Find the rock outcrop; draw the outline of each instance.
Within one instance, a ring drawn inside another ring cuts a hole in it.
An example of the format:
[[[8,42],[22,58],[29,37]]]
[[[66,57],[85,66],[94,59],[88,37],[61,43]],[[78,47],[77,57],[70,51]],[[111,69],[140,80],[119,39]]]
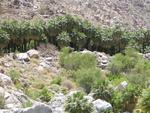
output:
[[[52,113],[52,112],[51,108],[47,105],[42,103],[38,103],[32,107],[28,108],[15,110],[14,113]]]

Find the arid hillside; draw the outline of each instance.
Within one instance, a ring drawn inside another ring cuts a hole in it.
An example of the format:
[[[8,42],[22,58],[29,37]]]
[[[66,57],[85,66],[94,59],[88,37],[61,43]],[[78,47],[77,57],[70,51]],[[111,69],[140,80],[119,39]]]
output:
[[[3,18],[12,18],[27,19],[31,19],[37,16],[40,17],[47,19],[57,15],[68,14],[77,15],[87,19],[97,25],[97,24],[109,26],[118,25],[124,26],[131,29],[134,28],[138,29],[139,28],[143,27],[150,28],[150,0],[0,0],[0,17]]]

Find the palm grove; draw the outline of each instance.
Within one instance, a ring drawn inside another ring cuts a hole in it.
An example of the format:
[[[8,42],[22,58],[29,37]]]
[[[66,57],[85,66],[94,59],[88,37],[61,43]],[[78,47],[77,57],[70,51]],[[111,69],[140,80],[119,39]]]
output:
[[[68,15],[64,15],[66,16],[59,16],[48,21],[44,21],[39,19],[35,20],[28,21],[6,20],[1,20],[0,25],[0,45],[1,51],[7,52],[16,51],[16,50],[21,51],[26,51],[26,50],[34,47],[35,48],[37,47],[39,43],[47,43],[49,42],[61,48],[65,46],[70,46],[74,48],[76,49],[74,50],[80,50],[84,48],[86,48],[90,50],[103,51],[112,55],[113,54],[120,52],[126,48],[126,46],[130,45],[138,50],[143,53],[149,51],[150,41],[150,30],[140,29],[141,30],[132,31],[128,31],[118,26],[112,28],[108,27],[105,27],[95,26],[86,20],[80,19],[80,18]]]

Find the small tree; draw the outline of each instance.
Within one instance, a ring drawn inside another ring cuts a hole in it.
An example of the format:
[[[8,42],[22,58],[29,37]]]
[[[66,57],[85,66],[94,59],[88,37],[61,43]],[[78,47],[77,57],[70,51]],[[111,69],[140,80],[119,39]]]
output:
[[[93,107],[92,103],[88,102],[88,101],[85,97],[84,99],[84,94],[80,92],[78,92],[74,94],[68,98],[66,102],[65,111],[68,111],[70,113],[91,113],[93,111]]]

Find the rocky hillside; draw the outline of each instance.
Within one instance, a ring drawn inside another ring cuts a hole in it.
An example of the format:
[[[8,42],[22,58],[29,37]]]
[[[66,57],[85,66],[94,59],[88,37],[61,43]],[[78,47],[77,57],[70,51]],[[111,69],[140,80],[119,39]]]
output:
[[[110,26],[118,24],[129,28],[139,28],[143,27],[150,28],[150,1],[148,0],[91,0],[41,0],[1,0],[0,3],[0,17],[3,18],[11,17],[12,18],[31,19],[37,16],[40,17],[47,19],[54,16],[58,15],[67,14],[77,15],[87,19],[97,25],[98,24],[103,25]]]

